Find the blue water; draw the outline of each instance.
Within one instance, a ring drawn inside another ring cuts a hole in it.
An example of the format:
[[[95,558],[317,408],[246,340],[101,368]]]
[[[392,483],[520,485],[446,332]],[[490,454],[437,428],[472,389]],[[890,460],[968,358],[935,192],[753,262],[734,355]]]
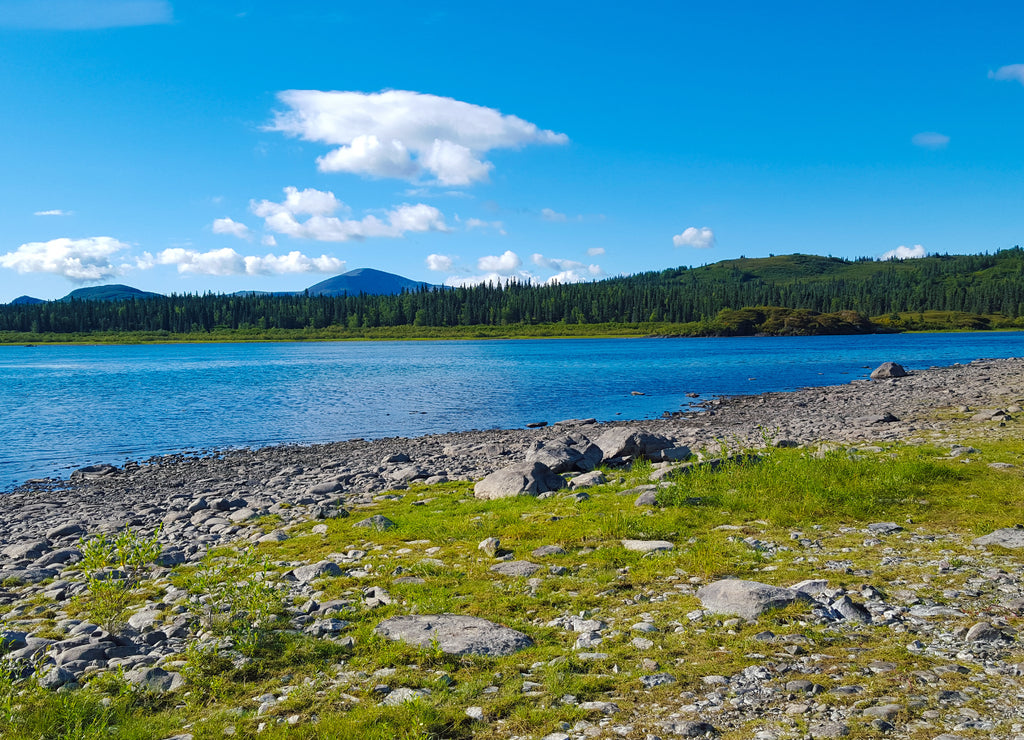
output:
[[[689,392],[710,396],[756,393],[849,382],[889,359],[913,370],[986,357],[1024,356],[1024,332],[1000,333],[882,335],[850,337],[690,339],[614,339],[276,344],[234,344],[38,347],[0,347],[0,491],[34,477],[64,476],[81,465],[144,459],[156,454],[281,443],[307,443],[504,427],[569,418],[655,418],[690,404]]]

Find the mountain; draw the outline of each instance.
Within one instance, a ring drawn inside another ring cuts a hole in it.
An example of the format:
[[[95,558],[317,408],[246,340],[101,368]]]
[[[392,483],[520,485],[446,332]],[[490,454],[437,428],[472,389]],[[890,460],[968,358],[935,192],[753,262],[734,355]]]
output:
[[[10,305],[32,305],[47,302],[44,300],[25,295],[23,295],[13,299],[10,303]]]
[[[76,289],[60,300],[66,302],[71,300],[94,301],[116,301],[136,299],[146,299],[162,297],[161,294],[143,291],[132,287],[118,284],[88,287]]]
[[[441,288],[426,282],[416,281],[397,275],[369,268],[359,268],[320,282],[308,288],[309,295],[335,296],[364,294],[369,295],[392,295],[401,293],[403,290],[416,291],[422,288]]]

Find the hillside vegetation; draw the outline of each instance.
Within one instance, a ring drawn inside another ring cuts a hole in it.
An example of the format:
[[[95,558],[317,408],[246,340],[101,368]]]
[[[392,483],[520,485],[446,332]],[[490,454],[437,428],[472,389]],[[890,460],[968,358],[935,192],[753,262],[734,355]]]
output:
[[[938,256],[902,261],[847,260],[800,254],[724,261],[696,268],[683,267],[590,283],[542,286],[511,283],[441,290],[425,288],[393,295],[176,295],[110,302],[76,300],[0,306],[0,340],[9,342],[94,340],[131,333],[148,333],[150,342],[176,338],[305,339],[460,336],[544,336],[668,334],[695,335],[848,333],[892,330],[1009,328],[1024,325],[1024,251],[1016,247],[989,255]]]

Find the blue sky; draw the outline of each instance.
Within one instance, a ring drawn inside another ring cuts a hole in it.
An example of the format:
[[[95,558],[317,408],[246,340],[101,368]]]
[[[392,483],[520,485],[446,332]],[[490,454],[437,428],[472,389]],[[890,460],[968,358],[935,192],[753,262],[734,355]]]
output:
[[[799,252],[849,257],[993,251],[1020,243],[1024,174],[1024,6],[1012,3],[647,3],[628,9],[620,3],[386,3],[154,0],[5,0],[0,5],[0,195],[0,303],[24,294],[53,299],[83,285],[119,282],[162,293],[299,290],[347,269],[372,267],[435,283],[459,284],[487,279],[578,280],[735,258]]]

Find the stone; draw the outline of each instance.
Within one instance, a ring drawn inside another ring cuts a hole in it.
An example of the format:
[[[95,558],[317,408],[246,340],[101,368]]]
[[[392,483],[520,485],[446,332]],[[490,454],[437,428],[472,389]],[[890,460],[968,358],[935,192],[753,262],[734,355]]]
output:
[[[537,496],[541,494],[562,489],[566,486],[565,480],[541,462],[526,462],[516,464],[497,470],[476,483],[473,494],[477,499],[493,500],[523,495]]]
[[[306,565],[295,568],[292,573],[296,579],[301,583],[308,583],[318,578],[325,577],[337,577],[343,575],[343,570],[333,561],[325,560],[314,564]]]
[[[676,736],[696,738],[703,737],[709,735],[717,735],[718,732],[714,726],[704,721],[685,721],[681,722],[664,723],[661,727],[668,733]]]
[[[870,622],[871,618],[870,612],[863,606],[855,603],[847,596],[843,595],[831,605],[832,609],[842,616],[845,620],[866,624]]]
[[[634,502],[634,506],[640,507],[645,506],[650,506],[652,507],[657,506],[657,492],[653,490],[647,491],[640,494]]]
[[[578,476],[573,478],[569,481],[569,488],[574,489],[587,488],[607,483],[607,478],[602,471],[596,470]]]
[[[374,515],[353,525],[355,527],[373,529],[380,531],[385,531],[397,527],[396,523],[384,516],[380,515]]]
[[[499,551],[501,544],[499,538],[489,537],[481,541],[478,545],[478,550],[480,550],[490,557],[495,557]]]
[[[868,525],[867,528],[868,532],[875,534],[888,535],[896,532],[903,531],[904,527],[892,522],[876,522]]]
[[[804,592],[741,579],[726,579],[709,584],[699,589],[697,595],[705,609],[717,614],[733,614],[748,619],[755,619],[767,610],[785,607],[798,601],[811,602],[811,598]]]
[[[175,691],[185,683],[182,676],[175,672],[170,672],[158,667],[140,667],[125,673],[125,679],[134,686],[158,693]]]
[[[641,676],[640,680],[644,687],[649,689],[655,687],[675,683],[677,678],[667,673],[652,674],[654,675]]]
[[[413,615],[393,617],[380,623],[375,629],[376,633],[386,638],[426,648],[436,645],[443,653],[454,655],[508,656],[532,646],[534,641],[525,634],[481,618],[448,614],[432,615]]]
[[[998,529],[986,535],[974,539],[971,543],[977,546],[1000,546],[1009,549],[1017,549],[1024,548],[1024,527],[1018,525],[1012,528],[1008,528]]]
[[[831,721],[812,723],[809,729],[809,735],[814,740],[829,738],[838,738],[847,736],[850,732],[850,728],[845,724],[841,722]]]
[[[665,437],[649,433],[639,428],[626,426],[613,428],[605,431],[593,443],[602,451],[602,462],[607,462],[616,458],[633,457],[649,457],[654,454],[674,446],[672,442]]]
[[[387,706],[397,706],[420,699],[428,695],[430,691],[423,689],[416,689],[403,687],[391,691],[381,703]]]
[[[559,546],[555,545],[545,545],[535,549],[530,553],[534,557],[545,557],[553,555],[561,555],[566,554],[565,550]]]
[[[659,540],[642,540],[622,539],[621,543],[626,550],[637,552],[650,553],[674,550],[675,545],[671,542]]]
[[[85,530],[79,523],[66,523],[47,530],[46,535],[47,539],[51,540],[56,540],[68,537],[73,537],[80,536],[85,534]]]
[[[3,550],[2,554],[12,560],[33,559],[37,558],[50,548],[50,544],[48,540],[42,539],[36,539],[10,545]]]
[[[540,565],[527,561],[507,561],[491,566],[490,570],[499,574],[512,577],[529,577],[541,569]]]
[[[874,380],[906,377],[910,375],[902,366],[897,363],[889,361],[882,364],[870,373],[870,377]]]
[[[993,626],[989,622],[983,621],[975,624],[969,629],[965,637],[965,642],[992,642],[1007,639],[1003,632]]]
[[[882,719],[887,721],[891,720],[904,710],[904,706],[897,704],[886,704],[866,708],[863,711],[864,716],[869,717]]]

